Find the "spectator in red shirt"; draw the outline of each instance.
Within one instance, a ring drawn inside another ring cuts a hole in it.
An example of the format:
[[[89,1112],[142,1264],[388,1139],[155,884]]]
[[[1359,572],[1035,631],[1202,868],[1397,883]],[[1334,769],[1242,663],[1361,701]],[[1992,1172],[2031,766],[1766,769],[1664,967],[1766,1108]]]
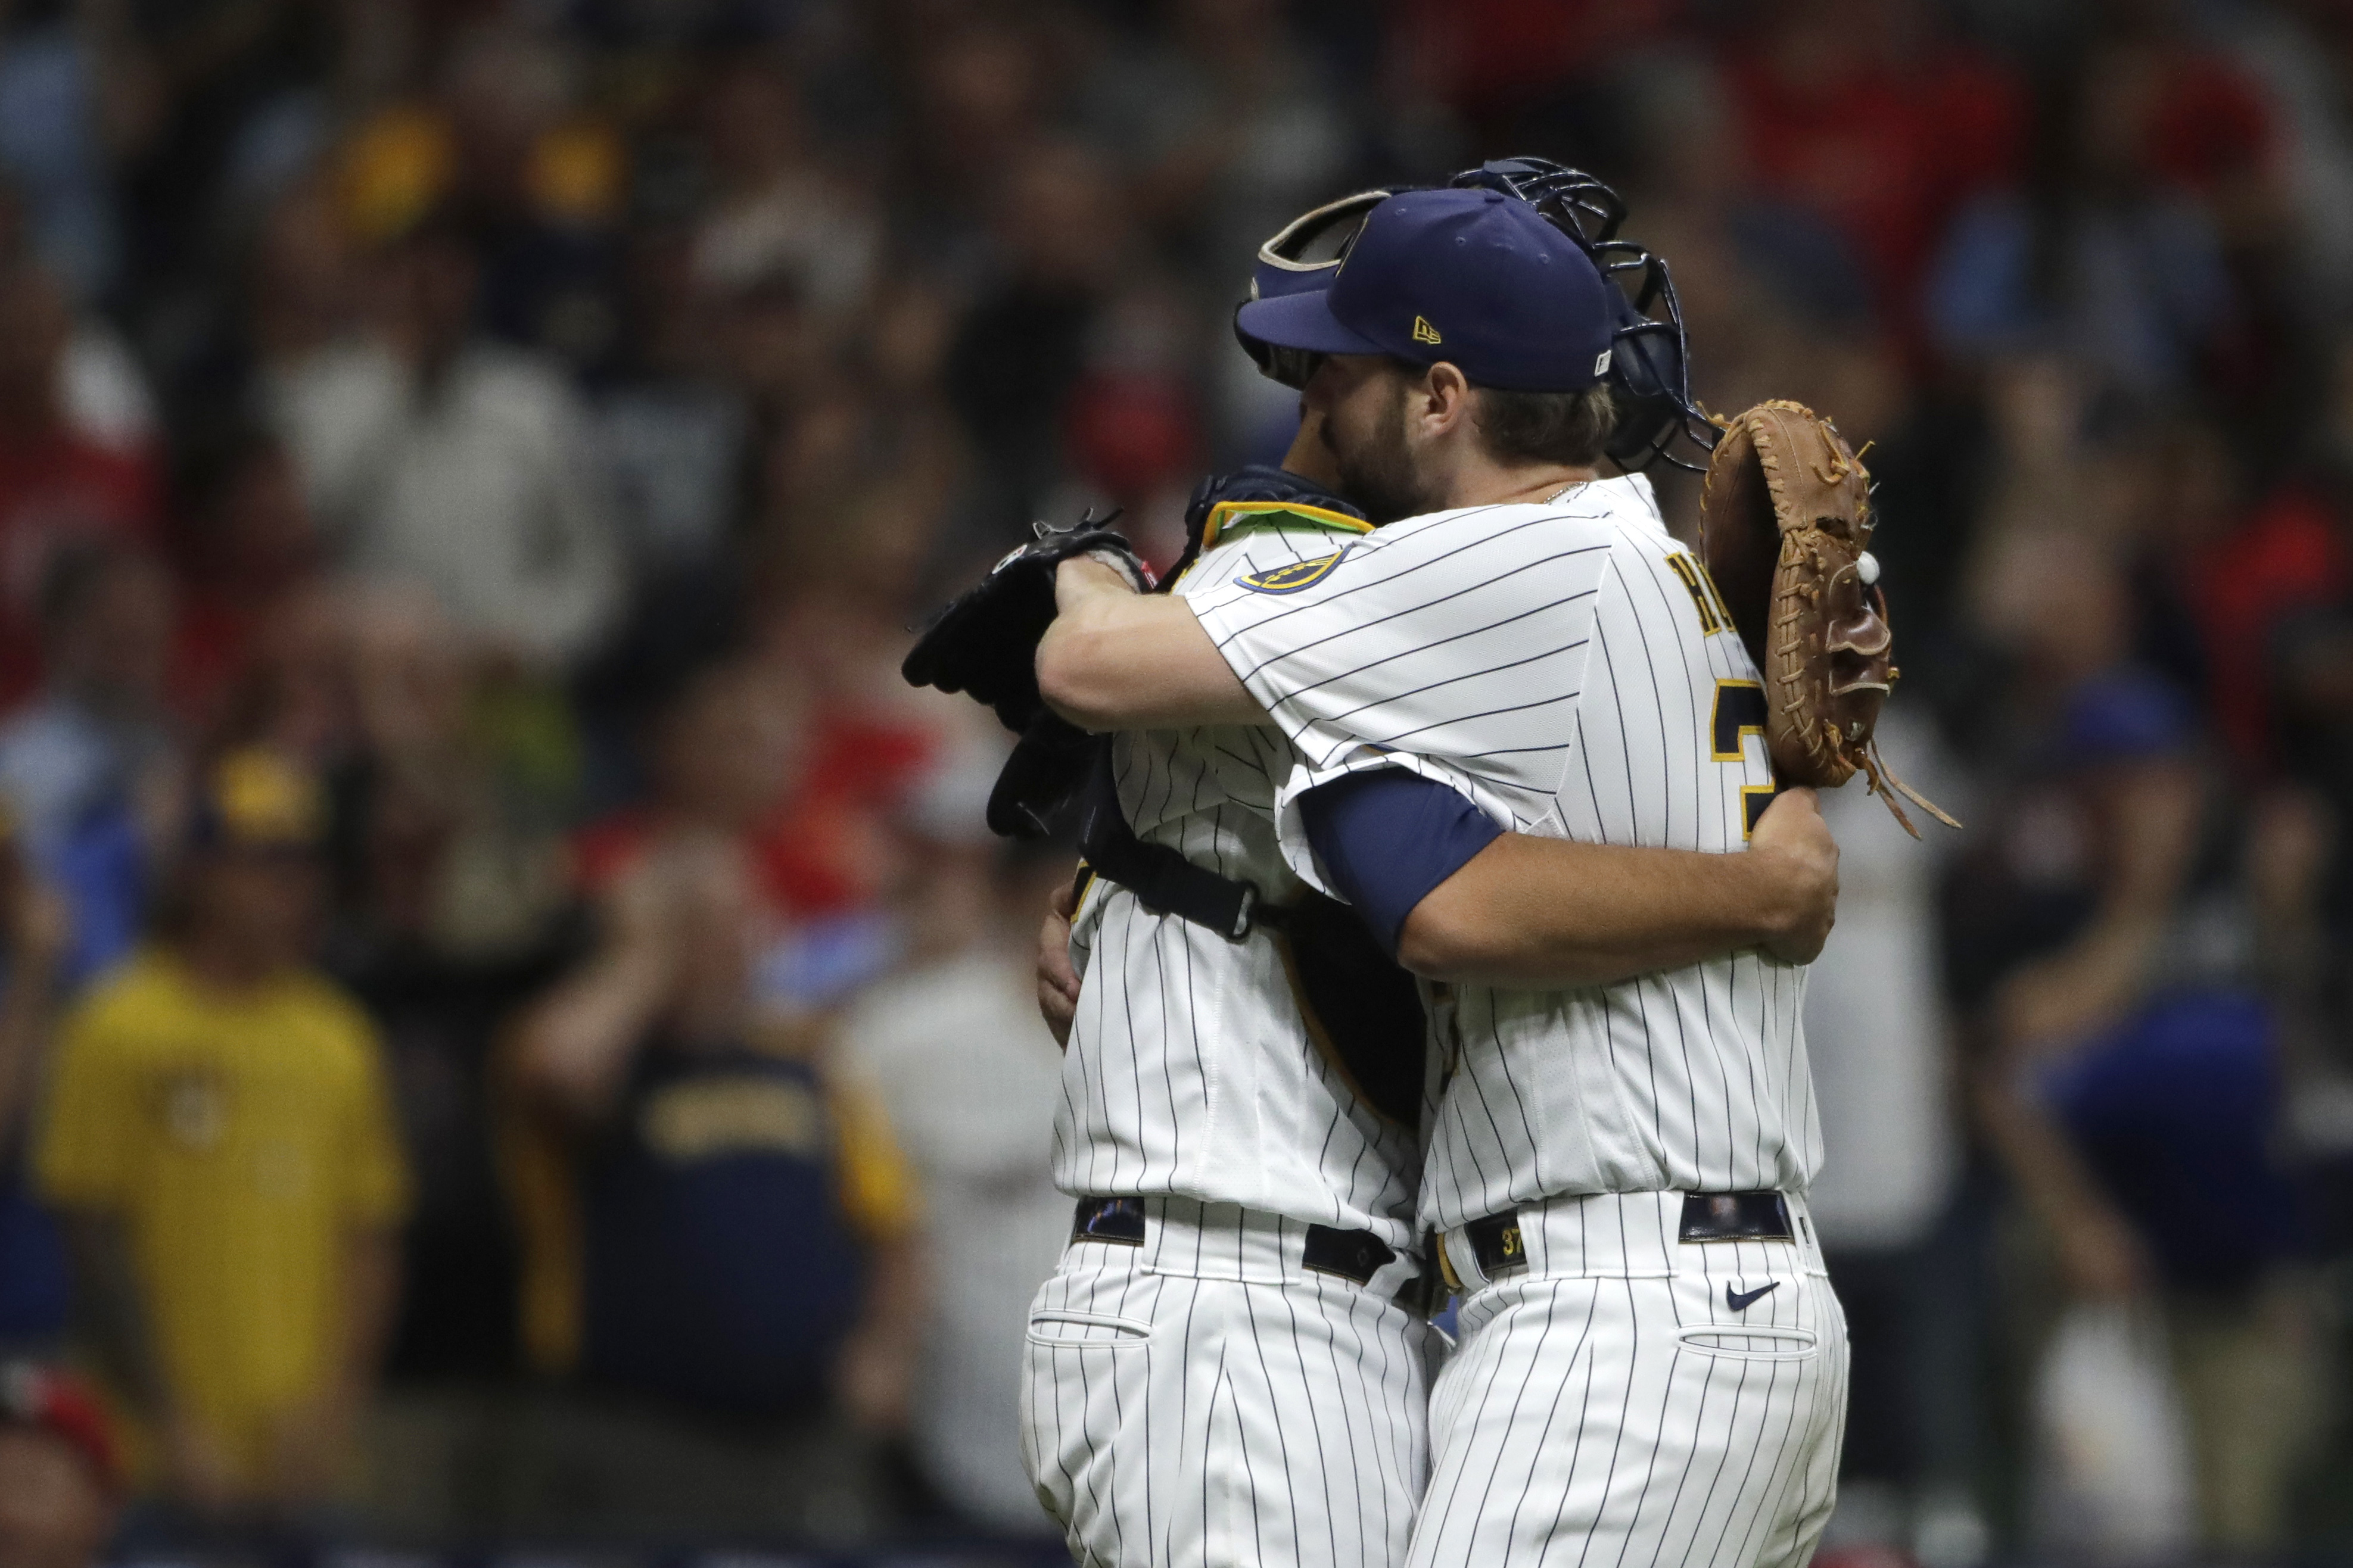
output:
[[[1862,255],[1892,323],[1908,340],[1916,340],[1915,286],[1950,216],[1968,198],[2008,179],[2019,162],[2025,116],[2024,94],[2011,72],[1953,41],[1906,47],[1907,6],[1895,0],[1778,0],[1727,60],[1727,84],[1752,168],[1766,191],[1808,206],[1837,226]]]
[[[574,846],[580,890],[593,897],[607,892],[650,854],[683,837],[720,837],[744,852],[776,936],[761,965],[768,1001],[799,1012],[822,1011],[891,960],[898,938],[881,896],[898,874],[898,843],[888,829],[892,783],[902,783],[914,763],[900,749],[907,738],[847,714],[838,721],[814,720],[805,692],[777,662],[741,659],[705,668],[690,680],[658,720],[653,750],[654,789],[649,803],[607,816],[579,836]]]
[[[2316,489],[2292,481],[2271,493],[2228,535],[2207,542],[2191,556],[2187,579],[2197,586],[2188,600],[2198,611],[2215,724],[2239,764],[2254,773],[2269,772],[2279,761],[2273,710],[2278,630],[2292,616],[2340,605],[2353,589],[2353,557],[2348,554],[2343,517]]]
[[[765,899],[775,912],[795,921],[849,914],[872,907],[888,847],[880,837],[881,801],[920,761],[901,754],[907,742],[896,729],[845,712],[830,718],[813,717],[807,695],[776,662],[745,660],[712,667],[693,677],[656,721],[652,747],[652,799],[604,818],[581,834],[574,846],[583,890],[598,893],[634,865],[650,844],[681,828],[719,832],[750,847]]]
[[[0,268],[0,703],[14,703],[32,688],[39,672],[35,604],[50,559],[61,543],[95,537],[144,545],[156,532],[156,480],[151,466],[142,458],[95,443],[70,425],[59,400],[60,365],[73,329],[69,306],[57,280],[37,264],[20,260]]]

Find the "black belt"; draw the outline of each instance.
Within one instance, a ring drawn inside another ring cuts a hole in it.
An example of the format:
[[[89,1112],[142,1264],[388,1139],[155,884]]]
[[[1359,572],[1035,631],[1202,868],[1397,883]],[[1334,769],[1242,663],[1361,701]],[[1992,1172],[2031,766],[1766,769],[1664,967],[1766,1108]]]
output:
[[[1342,1230],[1318,1224],[1308,1225],[1302,1259],[1304,1268],[1345,1279],[1360,1286],[1368,1286],[1377,1273],[1397,1258],[1396,1250],[1369,1230]],[[1081,1198],[1077,1203],[1071,1240],[1142,1247],[1145,1237],[1145,1199],[1136,1196]]]
[[[1792,1241],[1796,1239],[1786,1199],[1777,1190],[1728,1193],[1684,1193],[1678,1240],[1687,1243],[1762,1240]],[[1528,1259],[1516,1208],[1467,1222],[1462,1230],[1482,1273],[1489,1279],[1525,1269]]]

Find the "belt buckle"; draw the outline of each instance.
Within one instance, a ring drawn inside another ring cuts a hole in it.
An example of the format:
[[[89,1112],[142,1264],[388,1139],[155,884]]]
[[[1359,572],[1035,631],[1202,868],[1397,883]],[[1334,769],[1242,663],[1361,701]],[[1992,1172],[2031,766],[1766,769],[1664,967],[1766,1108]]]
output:
[[[1100,1243],[1141,1247],[1145,1238],[1145,1216],[1143,1198],[1134,1196],[1079,1199],[1076,1207],[1070,1241]]]
[[[1786,1196],[1778,1191],[1684,1194],[1678,1238],[1684,1243],[1715,1243],[1748,1240],[1794,1241],[1796,1237]]]

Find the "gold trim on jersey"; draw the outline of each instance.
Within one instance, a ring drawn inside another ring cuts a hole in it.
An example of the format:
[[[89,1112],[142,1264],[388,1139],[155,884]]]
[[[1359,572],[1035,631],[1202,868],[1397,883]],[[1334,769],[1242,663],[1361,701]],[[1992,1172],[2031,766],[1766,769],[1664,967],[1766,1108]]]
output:
[[[1071,925],[1074,930],[1084,916],[1089,898],[1099,889],[1106,885],[1106,881],[1082,857],[1073,872],[1073,883],[1076,892],[1070,921]]]
[[[1217,545],[1227,528],[1238,519],[1250,520],[1241,526],[1256,525],[1261,520],[1269,520],[1286,515],[1322,531],[1338,531],[1361,534],[1373,531],[1373,523],[1335,510],[1302,503],[1272,500],[1238,500],[1219,502],[1213,506],[1204,527],[1201,549],[1204,552]]]

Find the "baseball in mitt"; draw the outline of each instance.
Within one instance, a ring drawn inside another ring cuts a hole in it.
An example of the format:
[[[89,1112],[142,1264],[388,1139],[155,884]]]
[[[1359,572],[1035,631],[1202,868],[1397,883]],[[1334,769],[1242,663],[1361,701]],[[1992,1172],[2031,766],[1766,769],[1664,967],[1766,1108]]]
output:
[[[1898,676],[1877,562],[1867,550],[1873,531],[1869,478],[1858,457],[1831,422],[1795,402],[1768,400],[1726,421],[1707,470],[1702,503],[1704,559],[1765,682],[1767,743],[1777,777],[1786,784],[1835,788],[1861,772],[1906,829],[1918,837],[1896,794],[1953,827],[1960,824],[1894,777],[1879,753],[1873,732],[1879,713]]]

